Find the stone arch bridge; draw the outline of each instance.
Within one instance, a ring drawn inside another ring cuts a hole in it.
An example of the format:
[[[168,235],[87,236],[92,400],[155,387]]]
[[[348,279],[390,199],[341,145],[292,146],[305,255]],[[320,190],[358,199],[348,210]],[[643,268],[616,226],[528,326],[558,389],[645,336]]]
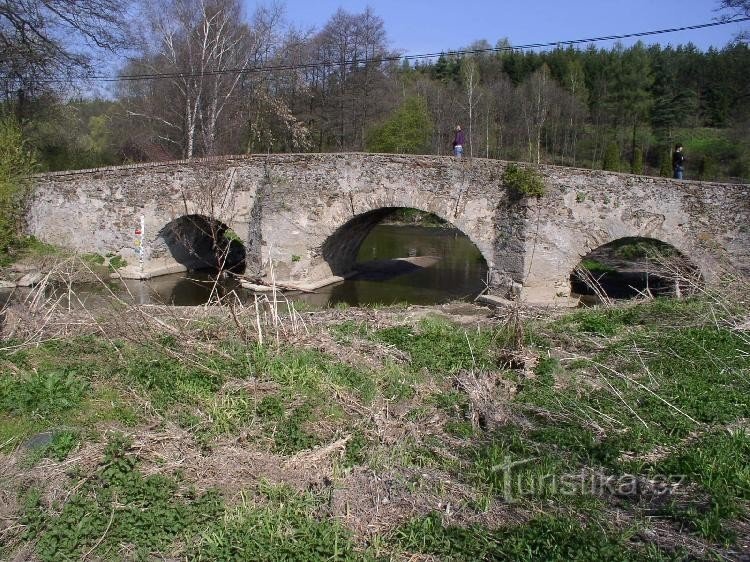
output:
[[[42,240],[83,252],[120,254],[129,264],[120,271],[124,277],[143,278],[189,269],[191,265],[170,250],[164,227],[185,216],[211,217],[224,230],[229,228],[244,245],[248,273],[275,277],[280,282],[318,286],[347,274],[354,264],[359,245],[376,224],[396,208],[414,208],[434,214],[452,223],[472,240],[488,263],[491,289],[499,296],[513,292],[532,302],[546,302],[569,296],[571,271],[590,250],[622,237],[649,237],[672,245],[695,264],[709,282],[728,268],[750,273],[750,186],[684,181],[552,166],[539,166],[547,191],[540,199],[518,198],[502,183],[508,163],[494,160],[348,153],[344,154],[254,155],[135,165],[37,175],[27,218],[28,232]]]

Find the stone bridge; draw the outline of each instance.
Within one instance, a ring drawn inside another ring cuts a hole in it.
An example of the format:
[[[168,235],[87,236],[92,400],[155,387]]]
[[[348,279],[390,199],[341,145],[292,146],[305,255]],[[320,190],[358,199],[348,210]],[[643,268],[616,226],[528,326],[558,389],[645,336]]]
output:
[[[412,208],[432,213],[452,223],[472,240],[488,263],[490,288],[498,295],[517,294],[531,302],[547,302],[570,295],[570,273],[588,251],[623,237],[645,237],[667,242],[692,261],[709,283],[727,269],[750,273],[750,185],[693,182],[552,166],[539,166],[547,190],[543,198],[519,198],[503,184],[503,174],[509,163],[494,160],[423,156],[356,154],[255,155],[135,165],[38,175],[27,218],[28,232],[45,241],[80,251],[123,256],[128,265],[120,271],[125,277],[144,278],[198,267],[197,250],[184,251],[184,247],[199,248],[202,230],[231,239],[242,253],[248,273],[295,285],[319,286],[347,275],[354,268],[358,247],[373,227],[396,208]],[[201,223],[180,250],[175,242],[181,222]]]

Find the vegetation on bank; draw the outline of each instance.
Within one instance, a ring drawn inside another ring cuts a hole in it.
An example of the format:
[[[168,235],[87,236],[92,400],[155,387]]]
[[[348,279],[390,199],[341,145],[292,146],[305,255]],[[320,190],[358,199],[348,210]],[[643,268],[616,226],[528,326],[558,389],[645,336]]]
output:
[[[284,330],[258,344],[253,310],[182,318],[167,313],[157,320],[113,303],[130,322],[108,322],[106,310],[89,329],[29,339],[33,327],[8,315],[0,355],[0,455],[11,523],[2,530],[3,558],[28,547],[41,559],[184,557],[197,560],[261,559],[352,560],[404,559],[420,553],[448,560],[668,560],[728,558],[743,550],[747,532],[750,449],[750,339],[746,301],[705,295],[697,299],[655,301],[610,308],[580,310],[549,319],[522,321],[523,316],[477,318],[458,326],[443,316],[414,314],[414,310],[333,310],[284,319]]]
[[[19,245],[17,234],[21,229],[25,200],[30,186],[28,178],[35,168],[35,158],[27,143],[24,139],[21,127],[13,118],[4,117],[0,114],[0,259],[16,251]]]

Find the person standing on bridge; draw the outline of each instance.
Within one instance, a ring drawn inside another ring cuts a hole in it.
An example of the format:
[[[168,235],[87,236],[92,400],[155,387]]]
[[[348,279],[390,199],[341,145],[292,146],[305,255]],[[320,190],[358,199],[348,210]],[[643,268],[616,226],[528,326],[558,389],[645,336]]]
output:
[[[459,125],[457,125],[455,131],[455,135],[453,143],[452,142],[454,156],[461,158],[463,154],[463,147],[465,142],[465,138],[464,133]]]
[[[677,144],[673,153],[672,158],[672,165],[674,173],[672,178],[681,180],[683,179],[684,171],[684,165],[685,157],[682,152],[683,147],[681,144]]]

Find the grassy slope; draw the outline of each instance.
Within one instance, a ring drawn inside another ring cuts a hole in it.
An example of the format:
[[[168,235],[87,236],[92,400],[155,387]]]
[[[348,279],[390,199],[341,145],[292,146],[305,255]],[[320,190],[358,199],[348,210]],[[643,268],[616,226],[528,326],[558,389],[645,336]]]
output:
[[[3,558],[27,547],[43,560],[170,556],[209,560],[291,560],[407,559],[416,552],[448,560],[665,560],[732,555],[747,547],[747,507],[750,496],[750,349],[749,333],[732,327],[747,313],[706,300],[662,301],[619,309],[578,311],[556,319],[526,322],[522,349],[513,348],[518,335],[502,321],[483,321],[467,329],[433,317],[410,321],[403,310],[389,313],[337,311],[311,328],[312,336],[262,348],[231,334],[220,319],[197,323],[178,337],[155,335],[138,343],[127,338],[73,337],[19,348],[6,344],[0,355],[0,459],[3,463]],[[50,443],[33,449],[21,445],[28,437],[46,429],[55,435]]]

